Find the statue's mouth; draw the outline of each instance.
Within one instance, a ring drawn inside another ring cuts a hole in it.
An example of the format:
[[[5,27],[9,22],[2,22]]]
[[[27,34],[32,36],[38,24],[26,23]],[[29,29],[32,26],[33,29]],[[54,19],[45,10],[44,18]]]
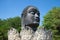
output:
[[[39,19],[34,19],[38,22],[39,22]]]
[[[41,21],[40,20],[39,17],[35,18],[36,23],[37,22]]]

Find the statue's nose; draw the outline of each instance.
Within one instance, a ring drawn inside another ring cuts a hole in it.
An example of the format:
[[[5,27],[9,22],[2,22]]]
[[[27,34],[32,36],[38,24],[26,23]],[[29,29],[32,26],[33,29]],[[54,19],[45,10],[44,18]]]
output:
[[[36,13],[35,15],[35,18],[38,19],[39,19],[39,17]]]
[[[36,13],[35,15],[35,19],[38,23],[40,21],[39,17]]]
[[[36,13],[35,16],[35,17],[39,17]]]

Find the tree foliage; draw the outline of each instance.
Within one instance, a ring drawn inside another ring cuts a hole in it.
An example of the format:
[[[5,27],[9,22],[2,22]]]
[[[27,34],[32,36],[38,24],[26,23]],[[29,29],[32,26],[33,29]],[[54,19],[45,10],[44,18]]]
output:
[[[56,38],[58,39],[54,39],[54,40],[59,40],[58,37],[57,35],[59,35],[59,39],[60,37],[60,7],[55,7],[53,8],[44,16],[43,25],[46,29],[52,29],[54,37]]]
[[[3,19],[0,19],[0,40],[8,40],[7,37],[8,39],[7,34],[8,30],[12,27],[16,28],[18,31],[18,33],[21,29],[21,18],[17,16],[18,17],[9,18],[1,20]]]

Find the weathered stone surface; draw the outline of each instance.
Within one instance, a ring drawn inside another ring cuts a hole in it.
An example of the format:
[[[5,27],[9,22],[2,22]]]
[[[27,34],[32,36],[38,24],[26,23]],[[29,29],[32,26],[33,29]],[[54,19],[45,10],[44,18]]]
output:
[[[20,40],[20,37],[18,32],[15,28],[11,28],[8,32],[8,40]]]
[[[41,29],[37,29],[37,31],[35,33],[33,38],[31,39],[34,40],[52,40],[52,33],[50,29],[49,31],[43,28],[39,28]]]
[[[20,35],[20,37],[18,31],[15,29],[13,28],[9,30],[8,33],[8,40],[52,40],[52,34],[51,30],[47,30],[43,28],[40,28],[35,31],[37,32],[34,32],[31,28],[27,29],[25,29],[21,30]]]
[[[33,34],[33,33],[32,29],[27,29],[29,30],[25,29],[23,31],[22,29],[20,33],[21,39],[22,40],[31,40],[31,38]]]

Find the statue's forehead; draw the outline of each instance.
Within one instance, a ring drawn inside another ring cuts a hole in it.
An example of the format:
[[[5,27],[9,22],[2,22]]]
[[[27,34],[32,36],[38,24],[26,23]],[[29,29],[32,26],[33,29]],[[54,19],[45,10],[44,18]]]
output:
[[[29,11],[35,9],[36,11],[36,8],[34,7],[29,7],[27,11]]]

